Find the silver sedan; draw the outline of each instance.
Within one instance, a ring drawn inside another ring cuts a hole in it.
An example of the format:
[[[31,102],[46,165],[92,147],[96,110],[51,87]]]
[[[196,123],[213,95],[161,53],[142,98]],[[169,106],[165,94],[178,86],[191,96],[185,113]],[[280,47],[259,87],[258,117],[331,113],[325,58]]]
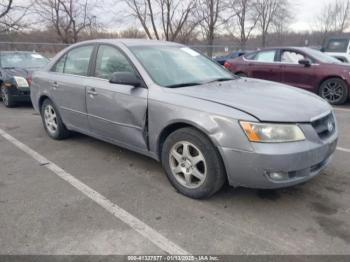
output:
[[[236,77],[208,58],[185,46],[167,42],[140,40],[94,40],[73,45],[59,53],[45,69],[34,74],[31,89],[31,99],[36,110],[40,112],[48,135],[54,139],[65,139],[71,131],[79,132],[149,156],[161,162],[172,185],[180,192],[189,197],[202,198],[211,196],[227,183],[235,187],[239,186],[270,189],[295,185],[306,181],[316,176],[327,166],[336,147],[338,134],[335,116],[329,104],[315,95],[295,88],[271,82]]]

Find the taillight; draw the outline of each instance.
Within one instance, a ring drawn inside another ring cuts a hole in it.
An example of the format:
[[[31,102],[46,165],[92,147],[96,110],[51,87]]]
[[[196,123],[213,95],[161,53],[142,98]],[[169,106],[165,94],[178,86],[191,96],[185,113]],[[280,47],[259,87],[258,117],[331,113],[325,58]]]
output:
[[[29,85],[30,87],[32,83],[32,76],[28,76],[27,79],[26,79]]]
[[[230,63],[226,61],[224,64],[224,66],[227,70],[228,69],[231,67],[231,63]]]

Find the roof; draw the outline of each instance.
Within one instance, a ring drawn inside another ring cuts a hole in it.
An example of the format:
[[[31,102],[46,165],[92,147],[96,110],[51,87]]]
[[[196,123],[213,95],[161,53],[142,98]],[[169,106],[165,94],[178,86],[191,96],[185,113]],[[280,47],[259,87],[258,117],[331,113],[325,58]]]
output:
[[[313,48],[309,47],[304,47],[288,46],[281,46],[279,47],[272,47],[262,48],[255,51],[269,50],[282,49],[292,49],[300,51],[306,51]]]
[[[138,39],[96,39],[94,40],[90,40],[77,43],[79,46],[79,44],[90,43],[110,43],[112,44],[121,43],[127,46],[143,46],[147,45],[152,46],[156,45],[161,46],[178,46],[182,44],[171,42],[158,40]]]

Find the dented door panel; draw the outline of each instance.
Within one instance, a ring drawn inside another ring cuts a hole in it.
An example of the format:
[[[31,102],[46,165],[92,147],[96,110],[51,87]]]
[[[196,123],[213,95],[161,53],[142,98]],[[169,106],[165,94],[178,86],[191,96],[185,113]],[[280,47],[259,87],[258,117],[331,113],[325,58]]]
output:
[[[111,84],[106,80],[95,78],[86,89],[86,98],[88,117],[91,132],[120,144],[126,144],[140,149],[141,150],[147,150],[147,145],[145,135],[147,108],[147,100],[148,90],[144,88],[135,88],[131,86],[123,85]]]

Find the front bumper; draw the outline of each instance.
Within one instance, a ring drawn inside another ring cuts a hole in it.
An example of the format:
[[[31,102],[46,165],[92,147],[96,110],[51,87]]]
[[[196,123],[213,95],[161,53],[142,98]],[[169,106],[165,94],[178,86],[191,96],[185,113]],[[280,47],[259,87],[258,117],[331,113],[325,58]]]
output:
[[[254,151],[244,151],[227,148],[220,148],[226,168],[229,182],[231,186],[238,187],[244,187],[264,189],[271,189],[287,187],[299,184],[305,182],[318,175],[328,165],[337,146],[337,134],[336,132],[325,141],[320,140],[316,141],[307,140],[299,142],[275,144],[252,143]],[[288,178],[282,181],[277,181],[270,178],[268,174],[273,172],[279,172],[288,173]]]
[[[10,87],[12,88],[8,88],[9,93],[16,102],[29,102],[31,101],[30,96],[30,89],[28,88],[22,88]]]

